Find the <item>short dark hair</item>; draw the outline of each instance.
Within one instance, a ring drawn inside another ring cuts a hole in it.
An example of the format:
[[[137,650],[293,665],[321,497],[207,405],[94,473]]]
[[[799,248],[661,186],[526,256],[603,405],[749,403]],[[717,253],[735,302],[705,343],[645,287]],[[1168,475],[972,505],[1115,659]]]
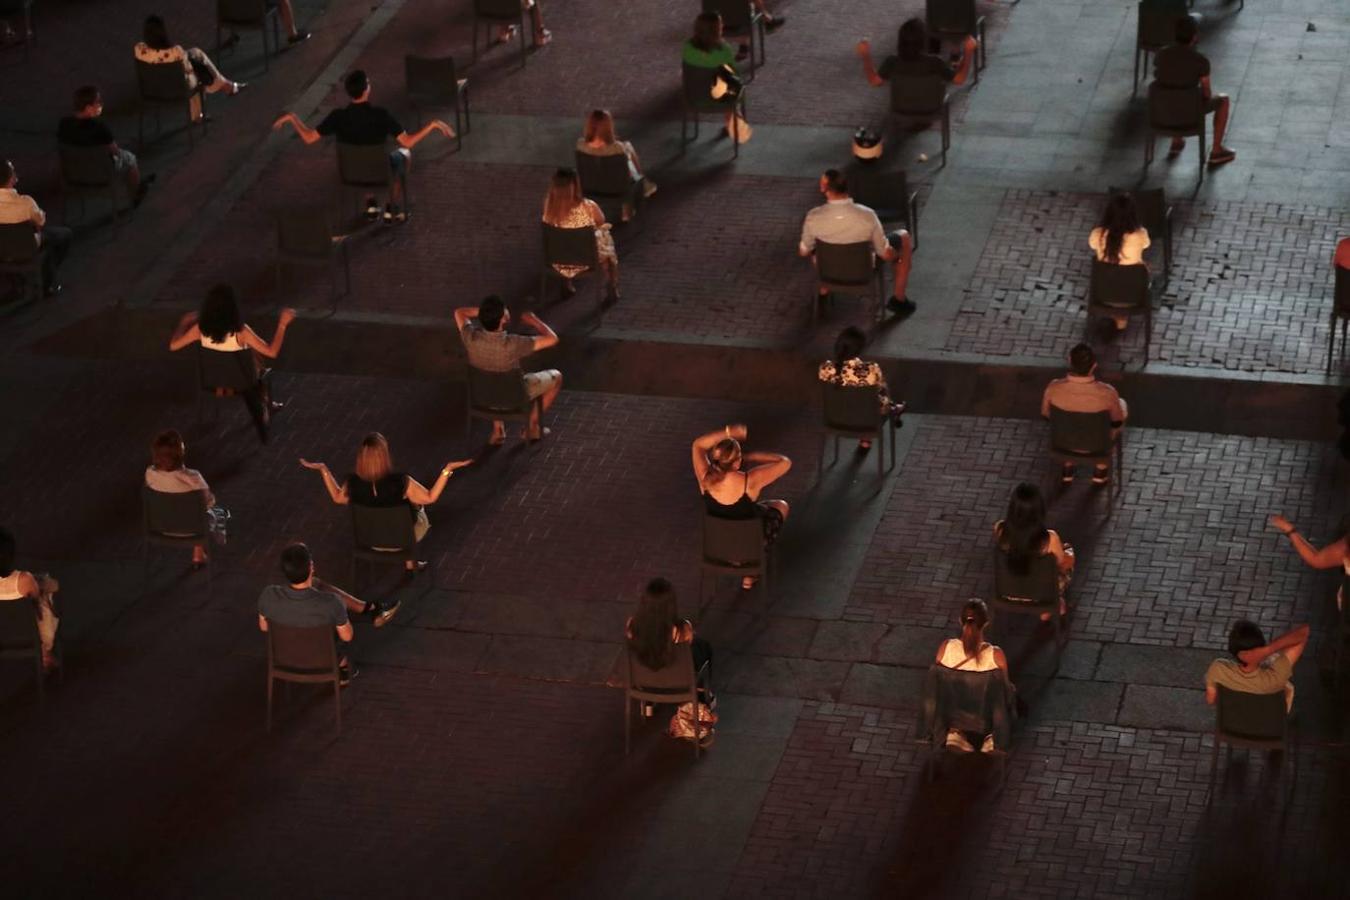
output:
[[[5,159],[0,161],[0,183],[8,184],[15,176],[15,169],[12,161]]]
[[[101,95],[99,89],[96,85],[85,85],[76,89],[74,93],[72,102],[74,111],[79,112],[92,105],[96,104],[99,100]]]
[[[496,331],[500,326],[506,311],[505,304],[499,296],[494,294],[487,297],[480,303],[478,314],[479,323],[488,331]]]
[[[8,577],[14,570],[16,550],[16,543],[14,537],[7,529],[0,527],[0,577]]]
[[[836,339],[834,347],[834,360],[837,366],[849,360],[858,358],[866,343],[866,335],[861,329],[855,326],[849,326],[842,330]]]
[[[311,571],[312,557],[306,545],[298,542],[287,546],[283,551],[281,557],[281,565],[282,571],[289,584],[299,584],[305,581],[310,577]]]
[[[1074,374],[1082,376],[1090,374],[1096,362],[1095,354],[1090,345],[1081,343],[1071,349],[1068,357],[1070,370]]]
[[[826,188],[829,192],[837,194],[848,194],[848,181],[846,176],[837,169],[828,169],[823,174],[826,184]]]
[[[348,74],[344,81],[344,87],[346,92],[350,98],[356,99],[366,92],[370,83],[367,74],[364,70],[358,69]]]
[[[182,468],[184,461],[184,454],[185,450],[184,441],[180,433],[172,428],[159,433],[154,439],[151,446],[152,463],[159,471],[172,471]]]
[[[1256,623],[1247,619],[1240,619],[1234,623],[1229,633],[1228,644],[1229,653],[1237,660],[1241,652],[1265,646],[1266,640],[1262,631]]]
[[[1175,38],[1178,44],[1189,44],[1194,41],[1198,33],[1198,20],[1194,15],[1188,14],[1177,18],[1175,26]]]

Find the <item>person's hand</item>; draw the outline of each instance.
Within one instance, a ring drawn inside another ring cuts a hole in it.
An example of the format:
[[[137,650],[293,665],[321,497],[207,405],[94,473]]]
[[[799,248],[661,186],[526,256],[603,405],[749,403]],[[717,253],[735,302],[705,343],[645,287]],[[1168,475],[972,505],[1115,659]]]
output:
[[[276,119],[271,127],[274,131],[278,130],[289,121],[291,115],[289,112],[281,115],[278,119]]]
[[[279,326],[287,326],[297,318],[297,311],[293,308],[286,307],[282,309],[279,314]]]
[[[1269,525],[1284,534],[1287,535],[1296,530],[1294,525],[1286,518],[1278,514],[1274,514],[1270,516],[1268,521]]]
[[[727,426],[727,432],[731,438],[739,441],[743,441],[747,438],[748,432],[748,427],[744,424],[732,424]]]
[[[473,458],[472,458],[449,462],[445,465],[444,470],[453,471],[470,465],[474,462]]]
[[[434,120],[432,124],[439,131],[448,138],[453,138],[455,135],[453,128],[443,121],[438,120]]]
[[[1254,648],[1241,651],[1238,654],[1238,658],[1244,665],[1252,665],[1258,663],[1264,658],[1261,652],[1264,648]]]
[[[866,39],[860,39],[855,46],[855,52],[859,57],[864,58],[870,54],[870,42]]]
[[[300,457],[299,462],[303,467],[312,470],[320,471],[327,468],[325,463],[310,461]]]

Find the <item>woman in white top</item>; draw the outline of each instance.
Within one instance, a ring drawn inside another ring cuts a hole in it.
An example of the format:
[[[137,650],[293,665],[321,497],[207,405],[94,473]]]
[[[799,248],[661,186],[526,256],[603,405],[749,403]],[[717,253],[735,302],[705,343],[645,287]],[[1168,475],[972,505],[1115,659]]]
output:
[[[1008,675],[1008,664],[1002,649],[984,640],[984,633],[990,621],[987,605],[982,599],[970,599],[963,605],[960,616],[961,637],[946,640],[939,646],[936,656],[936,663],[947,668],[979,672],[1001,669],[1006,679]],[[946,743],[948,747],[968,752],[974,749],[965,735],[956,728],[948,731]],[[986,735],[980,748],[981,752],[988,752],[995,749],[992,735]]]
[[[16,543],[12,533],[0,527],[0,602],[20,602],[30,598],[36,601],[34,612],[41,644],[43,670],[48,674],[60,666],[53,652],[59,620],[54,608],[53,595],[59,591],[59,582],[45,574],[36,575],[15,569]]]
[[[151,446],[152,464],[145,470],[144,483],[154,491],[168,493],[185,493],[195,491],[206,491],[206,504],[209,508],[215,505],[215,499],[206,481],[199,471],[185,467],[184,463],[186,448],[182,436],[175,430],[171,429],[158,433]],[[193,546],[193,569],[200,569],[208,560],[203,543]]]
[[[146,19],[143,29],[143,40],[134,46],[134,55],[137,60],[153,64],[180,63],[184,70],[189,89],[195,91],[198,85],[204,85],[207,93],[225,92],[232,97],[247,85],[226,79],[201,49],[195,47],[186,49],[172,42],[168,35],[164,20],[155,14]],[[200,98],[194,94],[191,101],[193,121],[201,118]]]
[[[576,150],[581,153],[599,157],[622,155],[627,159],[630,176],[635,181],[641,181],[643,197],[651,197],[657,190],[656,184],[644,177],[638,155],[632,143],[617,139],[613,116],[608,110],[596,109],[589,114],[585,123],[582,137],[577,141]],[[633,210],[629,202],[624,202],[622,219],[626,221],[631,217]]]
[[[1110,196],[1101,224],[1090,233],[1089,244],[1099,261],[1119,265],[1146,265],[1143,257],[1144,251],[1151,245],[1148,231],[1140,225],[1133,195],[1127,192],[1119,192]],[[1128,317],[1113,317],[1117,330],[1124,330],[1128,323]]]
[[[264,444],[268,438],[267,430],[271,412],[283,405],[271,400],[267,371],[260,364],[259,359],[276,359],[282,348],[287,330],[296,317],[295,309],[284,308],[280,311],[277,328],[270,342],[266,342],[244,322],[233,288],[227,284],[218,284],[209,291],[200,312],[184,314],[170,339],[169,348],[173,352],[195,344],[206,350],[225,352],[253,350],[259,381],[255,387],[241,393]]]

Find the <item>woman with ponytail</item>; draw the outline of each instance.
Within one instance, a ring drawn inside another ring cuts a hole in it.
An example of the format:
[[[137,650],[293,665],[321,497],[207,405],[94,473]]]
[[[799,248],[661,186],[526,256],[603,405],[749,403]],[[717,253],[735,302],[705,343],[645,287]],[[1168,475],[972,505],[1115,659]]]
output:
[[[692,465],[709,516],[728,519],[745,519],[760,518],[763,523],[766,544],[772,543],[789,513],[789,504],[783,500],[760,500],[760,494],[764,489],[787,473],[791,467],[791,459],[781,454],[764,452],[742,453],[741,442],[748,436],[745,424],[732,424],[701,436],[692,443]],[[742,582],[742,589],[749,590],[754,587],[755,578],[746,576]]]
[[[1002,649],[983,640],[985,631],[990,621],[990,615],[986,603],[980,599],[970,599],[962,607],[959,619],[961,630],[960,637],[947,639],[939,646],[935,663],[946,668],[978,672],[1001,670],[1006,679],[1008,675],[1008,663]],[[948,747],[969,752],[974,749],[965,735],[957,729],[950,729],[946,741]],[[995,749],[992,735],[985,735],[980,751],[985,752]]]

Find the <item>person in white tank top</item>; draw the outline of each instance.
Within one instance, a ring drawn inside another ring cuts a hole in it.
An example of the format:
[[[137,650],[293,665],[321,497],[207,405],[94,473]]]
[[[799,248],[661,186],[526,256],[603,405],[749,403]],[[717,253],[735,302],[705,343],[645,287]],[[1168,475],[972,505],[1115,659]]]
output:
[[[943,667],[967,671],[983,672],[998,669],[1008,676],[1008,663],[1002,650],[984,640],[984,633],[990,620],[987,604],[981,599],[970,599],[963,605],[960,617],[962,632],[960,637],[944,640],[938,649],[935,662]],[[945,745],[951,749],[970,752],[975,749],[965,734],[956,729],[949,729]],[[980,752],[988,752],[995,749],[992,735],[986,735],[980,748]]]
[[[0,602],[22,602],[31,597],[37,597],[37,607],[34,611],[42,648],[42,660],[44,671],[49,673],[59,667],[59,662],[53,653],[59,621],[54,608],[53,596],[59,589],[58,581],[45,574],[35,575],[15,568],[16,543],[12,533],[0,527]]]

